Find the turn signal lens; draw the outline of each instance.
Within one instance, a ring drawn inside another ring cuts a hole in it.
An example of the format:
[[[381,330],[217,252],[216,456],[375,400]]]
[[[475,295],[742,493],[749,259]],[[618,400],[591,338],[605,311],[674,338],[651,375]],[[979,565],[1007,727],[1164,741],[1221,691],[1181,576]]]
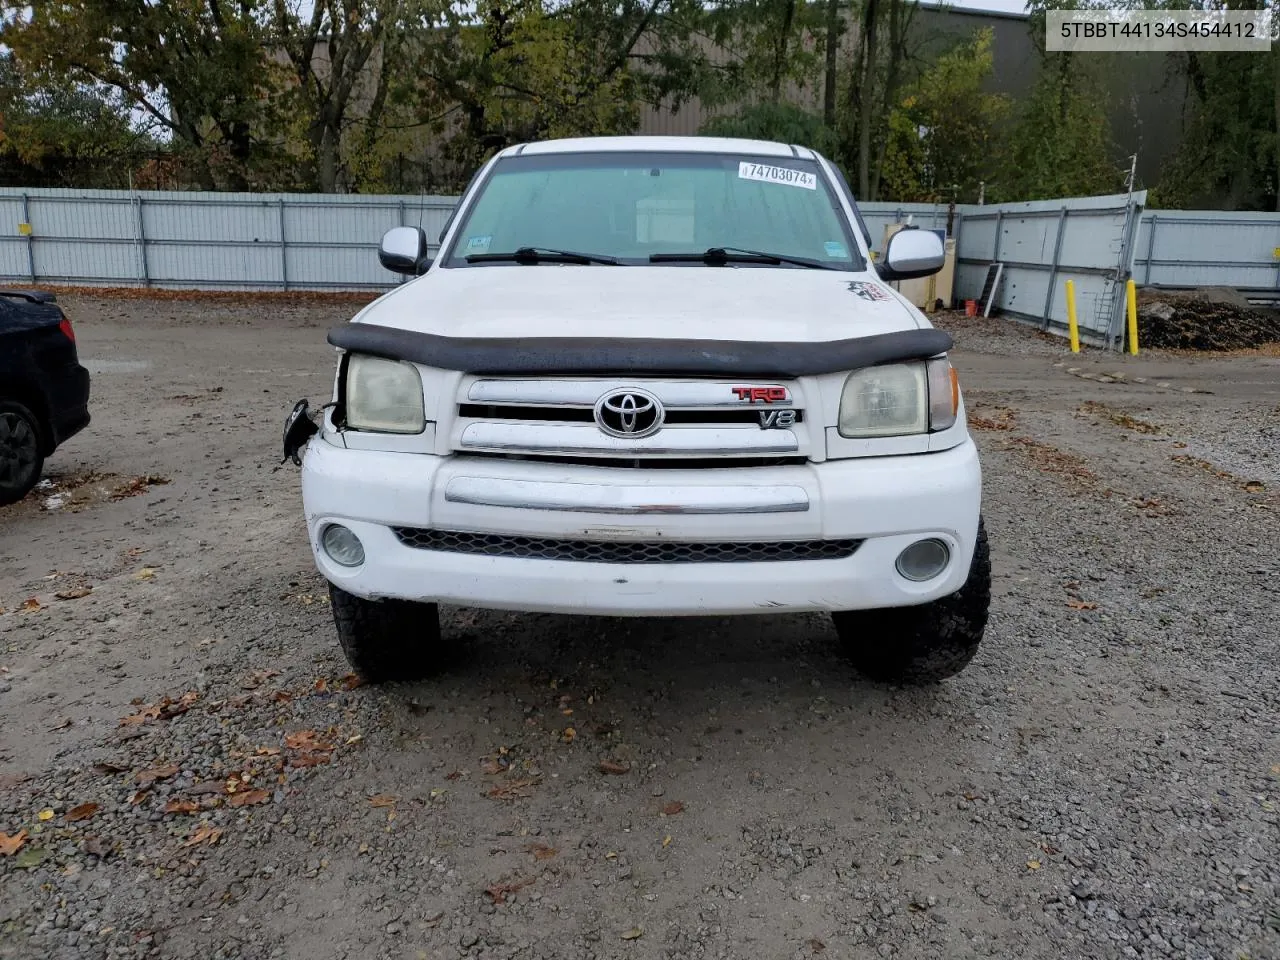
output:
[[[958,378],[948,359],[944,358],[930,360],[927,365],[928,373],[930,408],[929,418],[931,431],[939,431],[948,429],[956,423],[959,407],[959,391]]]

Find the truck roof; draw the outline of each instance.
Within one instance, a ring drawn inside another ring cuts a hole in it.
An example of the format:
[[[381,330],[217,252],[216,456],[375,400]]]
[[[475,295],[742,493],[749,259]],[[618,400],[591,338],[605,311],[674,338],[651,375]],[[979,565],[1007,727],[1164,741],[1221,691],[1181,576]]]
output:
[[[813,159],[815,155],[810,148],[771,141],[731,138],[688,136],[616,136],[557,139],[517,145],[505,149],[500,156],[595,152],[685,152],[759,155]]]

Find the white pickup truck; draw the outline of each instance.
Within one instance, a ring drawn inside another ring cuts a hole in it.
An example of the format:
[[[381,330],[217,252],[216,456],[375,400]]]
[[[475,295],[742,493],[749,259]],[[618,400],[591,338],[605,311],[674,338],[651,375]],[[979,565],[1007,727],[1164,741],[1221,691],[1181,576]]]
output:
[[[334,397],[317,416],[301,400],[285,427],[285,454],[301,464],[304,512],[316,564],[329,583],[338,638],[355,671],[370,681],[421,678],[441,662],[438,603],[512,610],[626,616],[725,615],[826,611],[857,669],[884,682],[929,682],[955,674],[973,658],[985,630],[991,569],[981,517],[981,473],[948,351],[953,341],[884,281],[934,274],[944,264],[941,238],[920,228],[896,232],[874,266],[862,217],[839,169],[811,149],[772,142],[703,138],[621,137],[531,143],[503,150],[479,170],[444,230],[434,260],[421,228],[393,228],[380,243],[382,265],[413,277],[328,334],[339,355]]]

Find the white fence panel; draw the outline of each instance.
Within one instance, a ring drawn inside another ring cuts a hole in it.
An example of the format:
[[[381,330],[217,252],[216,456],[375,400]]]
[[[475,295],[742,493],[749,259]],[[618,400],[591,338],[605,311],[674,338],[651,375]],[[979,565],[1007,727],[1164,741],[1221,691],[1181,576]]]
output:
[[[1036,322],[1050,331],[1061,332],[1067,325],[1064,285],[1067,278],[1074,281],[1081,332],[1096,339],[1114,339],[1132,247],[1132,236],[1145,193],[1027,202],[962,208],[958,233],[957,298],[979,299],[989,264],[1000,261],[1005,267],[994,309]]]
[[[1134,278],[1141,285],[1175,287],[1227,286],[1248,292],[1280,290],[1280,213],[1150,210],[1142,216],[1135,249]]]
[[[386,230],[397,225],[421,225],[427,232],[432,248],[457,199],[452,197],[322,195],[10,189],[0,191],[0,276],[7,283],[23,281],[83,284],[134,284],[163,287],[270,289],[390,289],[398,280],[377,263],[377,242]],[[30,237],[21,232],[23,222],[31,225]]]

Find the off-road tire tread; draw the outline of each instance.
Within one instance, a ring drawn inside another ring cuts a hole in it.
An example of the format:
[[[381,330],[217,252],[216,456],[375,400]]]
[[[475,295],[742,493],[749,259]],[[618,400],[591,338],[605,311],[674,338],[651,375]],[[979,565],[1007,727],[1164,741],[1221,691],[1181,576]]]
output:
[[[37,440],[37,447],[35,457],[35,468],[29,482],[17,487],[8,487],[0,486],[0,506],[5,506],[22,501],[39,481],[43,473],[45,458],[41,446],[44,426],[30,408],[16,401],[0,399],[0,412],[10,412],[15,413],[27,420]]]
[[[925,605],[861,612],[833,613],[833,620],[847,655],[859,671],[869,678],[881,682],[908,684],[936,683],[961,672],[975,656],[983,637],[988,618],[991,595],[991,567],[989,546],[984,523],[980,520],[968,581],[955,593]]]
[[[421,680],[438,672],[442,665],[440,624],[438,605],[390,599],[374,601],[355,596],[330,583],[329,594],[338,639],[346,658],[356,674],[369,683]]]

